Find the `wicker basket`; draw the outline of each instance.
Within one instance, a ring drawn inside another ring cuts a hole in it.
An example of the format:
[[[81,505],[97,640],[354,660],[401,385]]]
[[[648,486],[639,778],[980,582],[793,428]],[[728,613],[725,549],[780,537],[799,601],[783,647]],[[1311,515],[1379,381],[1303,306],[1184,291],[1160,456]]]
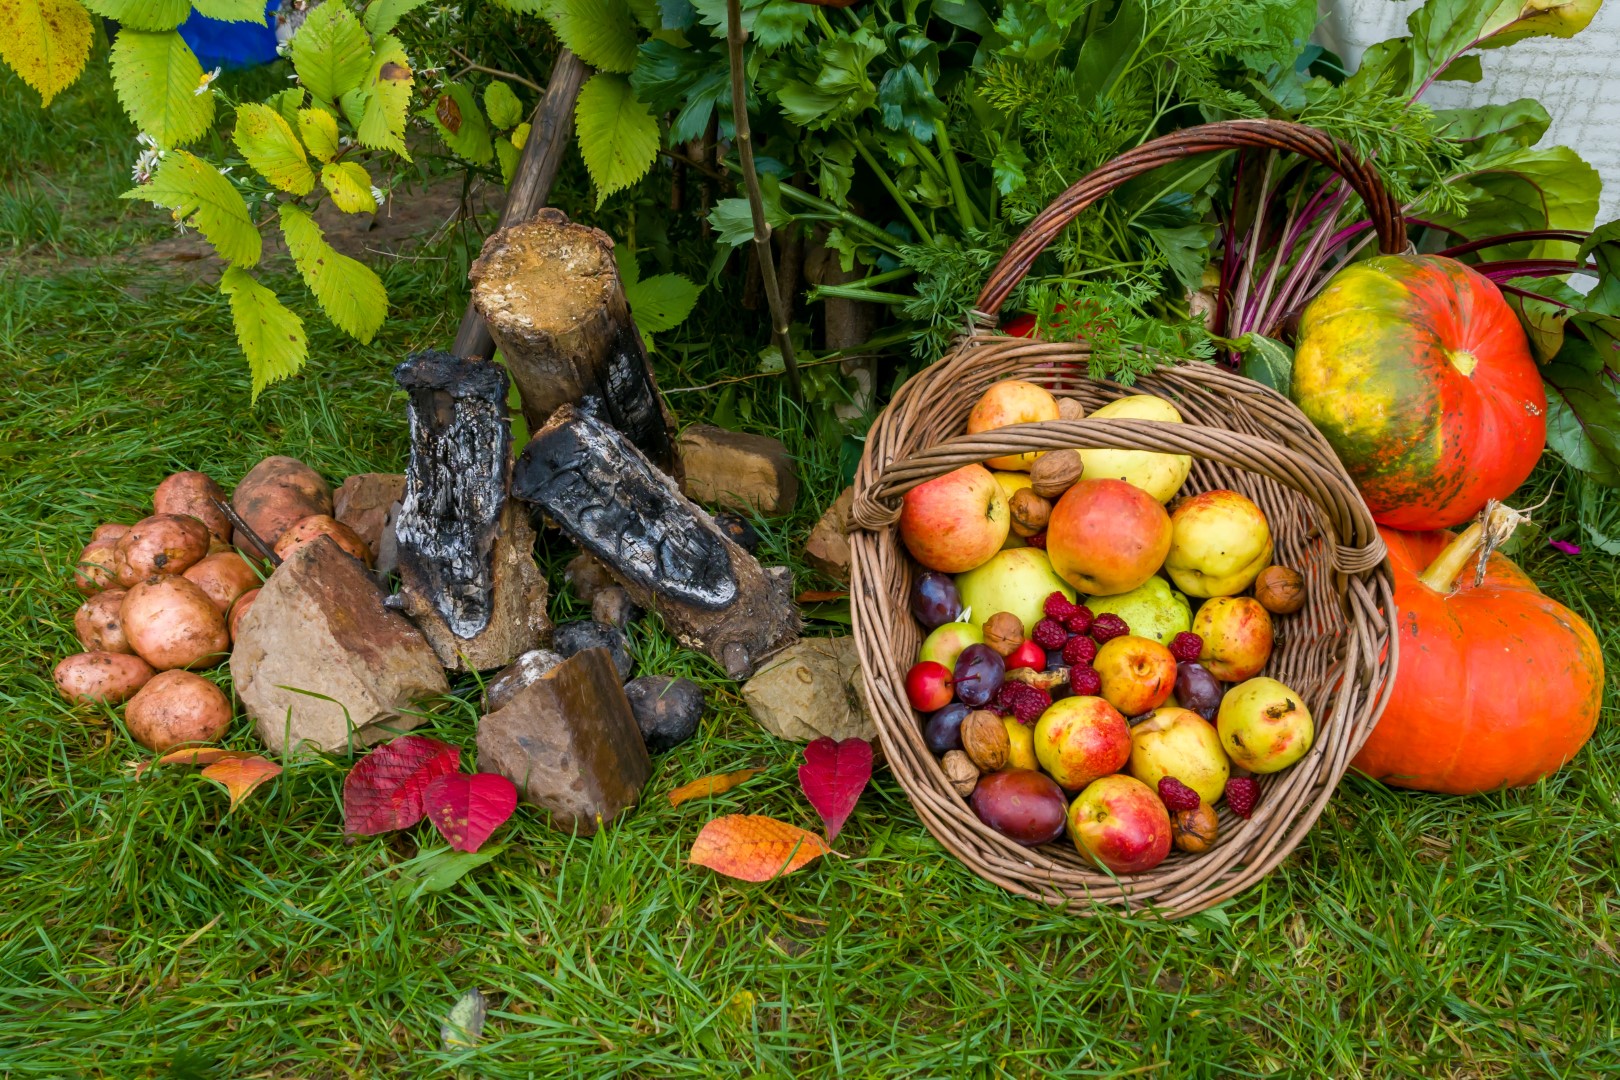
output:
[[[852,588],[854,627],[868,694],[886,758],[931,834],[977,874],[1013,892],[1090,914],[1111,903],[1178,918],[1221,902],[1258,881],[1285,858],[1310,829],[1384,707],[1396,658],[1391,575],[1371,515],[1329,445],[1291,402],[1267,387],[1209,364],[1164,364],[1129,388],[1086,377],[1087,344],[1011,338],[983,327],[961,337],[946,356],[905,384],[871,430],[855,484]],[[1194,457],[1186,492],[1228,487],[1251,497],[1266,512],[1275,538],[1277,562],[1300,569],[1308,581],[1308,603],[1299,613],[1276,619],[1277,645],[1266,671],[1303,695],[1317,723],[1317,740],[1303,761],[1261,780],[1262,796],[1251,820],[1220,810],[1220,840],[1210,852],[1194,856],[1177,852],[1153,871],[1118,879],[1083,860],[1066,838],[1037,848],[1022,847],[985,826],[948,784],[903,693],[903,676],[921,641],[921,631],[908,612],[908,591],[917,572],[894,528],[902,495],[913,486],[969,463],[1011,453],[1066,447],[1144,448]],[[1080,213],[1129,178],[1192,153],[1246,146],[1302,153],[1335,169],[1366,203],[1384,252],[1406,250],[1401,213],[1370,168],[1330,137],[1296,124],[1242,120],[1194,128],[1142,145],[1079,181],[1030,224],[997,266],[977,302],[981,325],[991,326],[1000,305],[1040,252]],[[988,386],[1004,378],[1024,378],[1079,401],[1089,413],[1108,400],[1142,391],[1175,401],[1185,424],[1132,420],[1051,421],[962,436],[970,409]]]

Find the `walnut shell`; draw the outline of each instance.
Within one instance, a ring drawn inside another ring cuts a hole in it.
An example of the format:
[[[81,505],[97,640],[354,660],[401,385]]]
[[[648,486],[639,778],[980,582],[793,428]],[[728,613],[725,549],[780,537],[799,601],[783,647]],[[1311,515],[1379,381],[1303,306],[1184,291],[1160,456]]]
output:
[[[1049,500],[1058,498],[1081,478],[1084,466],[1078,451],[1071,449],[1046,452],[1033,465],[1030,472],[1031,490],[1037,495]]]
[[[1084,407],[1076,398],[1058,397],[1059,419],[1064,420],[1076,420],[1083,419],[1085,414]]]
[[[1218,819],[1214,808],[1207,804],[1201,804],[1197,809],[1175,812],[1172,816],[1172,834],[1175,847],[1182,851],[1195,854],[1205,852],[1215,844],[1218,834]]]
[[[1002,657],[1007,657],[1021,645],[1025,639],[1025,627],[1017,615],[1009,612],[998,612],[986,619],[982,627],[984,643]]]
[[[948,780],[956,792],[964,798],[970,796],[976,787],[980,773],[978,768],[964,752],[959,750],[951,750],[946,753],[941,760],[942,767]]]
[[[1254,596],[1264,608],[1275,614],[1291,614],[1297,612],[1304,604],[1306,597],[1304,577],[1297,571],[1284,566],[1274,565],[1262,571],[1254,581]]]
[[[1030,488],[1020,488],[1011,498],[1009,503],[1012,531],[1021,538],[1026,538],[1040,532],[1045,529],[1052,510],[1052,505],[1049,500],[1038,495]]]
[[[1011,750],[1010,739],[1000,716],[987,710],[978,710],[969,714],[962,723],[960,733],[964,752],[980,770],[987,773],[998,771],[1006,766]]]

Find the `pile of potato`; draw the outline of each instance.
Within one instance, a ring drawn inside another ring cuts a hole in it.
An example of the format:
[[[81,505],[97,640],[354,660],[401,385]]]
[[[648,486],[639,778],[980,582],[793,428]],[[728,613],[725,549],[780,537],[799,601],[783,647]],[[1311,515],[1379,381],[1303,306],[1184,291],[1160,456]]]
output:
[[[73,617],[76,633],[85,651],[65,658],[54,668],[55,685],[73,704],[128,702],[125,720],[133,739],[158,752],[183,744],[212,742],[223,736],[232,716],[231,702],[216,685],[191,672],[223,663],[268,569],[245,536],[234,536],[231,522],[219,506],[227,495],[207,474],[192,471],[170,475],[153,492],[153,514],[132,525],[110,523],[99,526],[79,556],[73,580],[86,599]],[[323,477],[294,458],[270,457],[256,465],[239,483],[231,503],[236,515],[283,560],[299,546],[323,535],[369,565],[372,555],[362,537],[332,517],[332,492]]]

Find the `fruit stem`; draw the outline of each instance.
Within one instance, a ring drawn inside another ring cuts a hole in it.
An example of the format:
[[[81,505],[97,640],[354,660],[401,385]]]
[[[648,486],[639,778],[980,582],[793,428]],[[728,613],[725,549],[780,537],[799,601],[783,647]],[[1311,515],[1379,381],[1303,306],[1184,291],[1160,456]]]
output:
[[[1526,514],[1491,499],[1477,518],[1444,549],[1418,578],[1421,583],[1438,592],[1449,593],[1454,590],[1458,578],[1470,559],[1477,559],[1473,585],[1478,586],[1483,580],[1487,563],[1491,553],[1513,533],[1517,526],[1529,518]]]

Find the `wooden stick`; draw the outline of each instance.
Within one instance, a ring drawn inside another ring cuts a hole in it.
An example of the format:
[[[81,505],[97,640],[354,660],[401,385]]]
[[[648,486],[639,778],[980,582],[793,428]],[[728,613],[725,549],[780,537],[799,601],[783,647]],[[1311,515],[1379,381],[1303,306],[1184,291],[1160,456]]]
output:
[[[513,178],[499,224],[503,226],[526,220],[545,204],[569,140],[574,109],[583,81],[589,73],[589,67],[569,50],[561,49],[555,62],[545,94],[531,118],[531,130]],[[469,301],[451,351],[456,356],[492,358],[494,350],[493,341],[480,316]]]
[[[791,393],[796,401],[803,401],[799,372],[789,333],[790,324],[784,299],[779,291],[775,260],[771,242],[772,229],[766,218],[762,195],[755,166],[747,111],[743,51],[745,32],[742,26],[739,0],[727,0],[728,31],[727,36],[735,136],[753,222],[753,238],[773,325],[773,336],[783,360]]]
[[[274,567],[279,567],[283,560],[274,552],[273,547],[266,543],[234,510],[228,501],[217,499],[211,499],[214,505],[227,517],[234,529],[249,541],[250,545],[258,549],[260,556],[266,560]]]

